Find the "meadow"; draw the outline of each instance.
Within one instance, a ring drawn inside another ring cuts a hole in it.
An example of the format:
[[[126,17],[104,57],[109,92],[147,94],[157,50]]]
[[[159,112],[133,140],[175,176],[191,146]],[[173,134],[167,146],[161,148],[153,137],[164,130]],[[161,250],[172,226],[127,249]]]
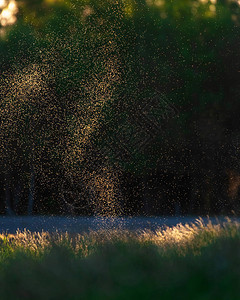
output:
[[[168,227],[160,229],[155,232],[147,231],[134,232],[117,230],[107,230],[93,231],[89,233],[71,235],[67,233],[30,232],[26,231],[13,234],[0,234],[0,299],[126,299],[221,299],[238,300],[240,296],[240,223],[228,220],[223,224],[214,225],[210,222],[205,226],[200,218],[197,223],[184,226],[180,224],[172,228]]]

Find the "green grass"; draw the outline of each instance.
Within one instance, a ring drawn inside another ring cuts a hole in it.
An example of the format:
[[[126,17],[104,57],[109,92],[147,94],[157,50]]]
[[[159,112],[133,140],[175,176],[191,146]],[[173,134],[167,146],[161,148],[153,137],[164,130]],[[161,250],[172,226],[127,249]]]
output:
[[[71,236],[67,234],[59,234],[19,232],[15,235],[0,235],[0,299],[29,299],[33,300],[42,299],[171,299],[189,299],[193,300],[208,299],[218,300],[223,299],[240,300],[240,223],[228,221],[222,226],[209,224],[205,227],[200,220],[198,223],[184,226],[180,225],[153,233],[151,232],[103,231],[91,232],[87,234]]]

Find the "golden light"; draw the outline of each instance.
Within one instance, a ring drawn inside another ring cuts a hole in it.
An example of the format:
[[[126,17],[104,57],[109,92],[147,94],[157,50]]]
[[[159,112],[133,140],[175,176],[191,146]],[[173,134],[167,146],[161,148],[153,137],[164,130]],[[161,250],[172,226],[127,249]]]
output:
[[[15,1],[10,1],[8,5],[8,11],[9,9],[12,13],[16,14],[18,11],[18,9]]]
[[[0,9],[4,8],[6,5],[6,0],[0,0]]]
[[[155,3],[156,6],[161,7],[165,5],[165,1],[163,0],[157,0]]]
[[[48,4],[52,4],[65,2],[64,1],[64,0],[45,0],[44,2]]]
[[[215,4],[214,6],[213,4],[209,6],[210,11],[214,13],[215,11],[216,13],[216,9]]]
[[[152,4],[153,6],[153,1],[151,0],[146,0],[147,5],[151,6]]]
[[[3,9],[2,13],[1,14],[1,18],[5,18],[6,19],[11,18],[12,14],[10,10],[6,9]]]
[[[6,27],[4,26],[13,25],[17,20],[16,15],[18,11],[18,8],[16,2],[13,0],[12,0],[7,4],[6,0],[0,0],[0,8],[3,8],[1,13],[0,16],[0,22],[1,26]]]
[[[13,25],[17,20],[16,16],[14,15],[12,16],[8,19],[8,21],[7,25]]]
[[[83,16],[86,17],[90,16],[93,12],[93,9],[88,5],[84,8],[83,12]]]

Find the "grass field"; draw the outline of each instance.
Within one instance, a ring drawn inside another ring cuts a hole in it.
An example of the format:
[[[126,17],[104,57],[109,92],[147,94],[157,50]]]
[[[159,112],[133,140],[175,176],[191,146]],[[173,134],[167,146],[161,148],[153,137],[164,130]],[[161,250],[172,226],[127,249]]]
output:
[[[6,234],[0,235],[0,299],[29,299],[33,300],[42,299],[171,299],[189,299],[193,300],[208,299],[240,300],[240,223],[228,220],[222,225],[213,225],[209,222],[206,227],[200,220],[196,224],[186,225],[180,225],[155,232],[135,232],[106,230],[71,236],[67,234],[57,233],[53,234],[45,233],[18,232],[14,235]]]

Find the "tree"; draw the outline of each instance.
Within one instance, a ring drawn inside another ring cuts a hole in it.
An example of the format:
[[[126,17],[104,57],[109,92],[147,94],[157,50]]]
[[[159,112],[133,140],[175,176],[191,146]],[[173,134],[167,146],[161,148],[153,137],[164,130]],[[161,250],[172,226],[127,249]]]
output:
[[[218,198],[217,187],[213,187],[216,173],[223,173],[221,143],[227,143],[238,131],[239,123],[237,119],[239,87],[239,54],[236,47],[239,43],[239,4],[227,1],[209,2],[186,0],[177,3],[156,1],[104,1],[41,1],[19,1],[18,23],[5,27],[5,36],[0,42],[0,62],[4,75],[1,79],[1,146],[3,155],[1,173],[13,179],[6,191],[6,199],[17,193],[17,182],[29,187],[28,211],[32,212],[33,194],[35,190],[37,206],[49,189],[52,199],[59,199],[69,207],[78,207],[80,212],[90,212],[79,207],[86,206],[91,192],[93,204],[100,200],[99,183],[104,190],[108,182],[116,181],[116,169],[122,179],[126,173],[144,183],[155,173],[167,172],[178,177],[185,176],[203,180],[195,190],[209,189],[208,195],[202,191],[201,205],[210,209],[209,196]],[[45,197],[43,205],[57,207],[58,203]],[[203,179],[199,179],[197,173],[200,167]],[[174,177],[169,175],[164,181]],[[122,184],[115,184],[117,189]]]

